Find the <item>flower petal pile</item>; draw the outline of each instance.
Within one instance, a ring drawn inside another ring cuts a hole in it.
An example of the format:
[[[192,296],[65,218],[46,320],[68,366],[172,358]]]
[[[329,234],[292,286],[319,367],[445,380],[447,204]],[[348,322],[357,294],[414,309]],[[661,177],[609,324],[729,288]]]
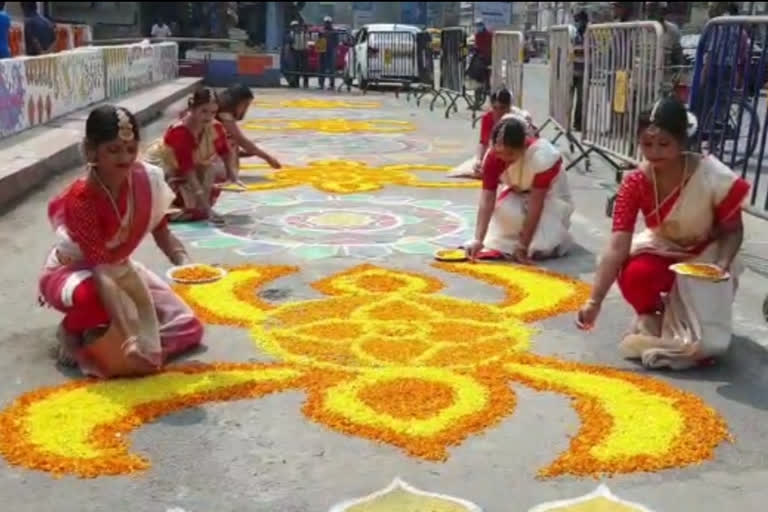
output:
[[[334,118],[330,119],[280,119],[267,118],[263,119],[250,119],[242,124],[244,129],[253,131],[310,132],[332,134],[371,133],[402,133],[415,131],[415,125],[407,121],[390,120],[380,119],[358,120]]]
[[[209,401],[256,397],[284,390],[302,390],[308,395],[302,411],[306,417],[333,430],[395,446],[412,456],[439,462],[449,456],[448,448],[505,420],[513,411],[516,399],[510,385],[516,382],[534,389],[569,396],[582,424],[566,451],[539,473],[543,478],[567,474],[579,476],[661,470],[698,463],[711,458],[716,447],[729,436],[722,417],[696,397],[653,378],[526,353],[535,320],[577,309],[589,291],[585,284],[551,272],[514,265],[466,264],[435,264],[438,270],[471,277],[505,292],[500,304],[472,302],[440,294],[445,284],[433,275],[362,265],[312,283],[324,298],[271,304],[258,296],[259,289],[267,282],[297,271],[294,267],[249,265],[232,268],[220,282],[175,288],[207,322],[248,328],[257,346],[280,363],[207,365],[173,368],[162,374],[137,381],[83,381],[25,394],[0,414],[0,451],[11,463],[51,472],[91,476],[127,473],[147,468],[147,459],[128,451],[124,434],[163,414]]]
[[[301,99],[272,100],[268,99],[258,99],[253,101],[252,105],[262,108],[283,108],[306,109],[375,109],[381,106],[380,102],[370,101],[361,101],[338,99],[331,100],[327,99],[307,98]]]
[[[310,162],[305,166],[289,166],[263,175],[266,181],[247,183],[247,190],[254,191],[280,189],[306,185],[312,186],[319,190],[335,194],[349,194],[376,191],[388,185],[394,185],[427,188],[477,188],[479,183],[472,181],[442,181],[422,180],[411,172],[446,172],[452,168],[448,166],[416,164],[406,164],[372,167],[363,162],[347,160],[318,160]],[[245,170],[265,168],[260,164],[242,164],[241,169]]]

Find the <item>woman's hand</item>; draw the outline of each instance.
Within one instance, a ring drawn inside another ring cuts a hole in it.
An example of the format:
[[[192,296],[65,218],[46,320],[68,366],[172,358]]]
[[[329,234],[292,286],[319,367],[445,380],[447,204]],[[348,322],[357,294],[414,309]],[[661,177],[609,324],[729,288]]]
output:
[[[576,324],[579,329],[584,330],[591,330],[595,324],[601,309],[601,305],[596,301],[591,299],[578,311]]]
[[[475,262],[479,253],[481,252],[484,247],[483,241],[475,240],[468,244],[465,249],[467,254],[470,261]]]
[[[514,258],[517,263],[525,265],[528,265],[532,263],[531,259],[528,256],[528,249],[524,247],[520,247],[515,250],[514,254]]]
[[[278,160],[273,157],[269,155],[267,155],[265,159],[266,163],[273,169],[278,169],[283,168],[281,164]]]

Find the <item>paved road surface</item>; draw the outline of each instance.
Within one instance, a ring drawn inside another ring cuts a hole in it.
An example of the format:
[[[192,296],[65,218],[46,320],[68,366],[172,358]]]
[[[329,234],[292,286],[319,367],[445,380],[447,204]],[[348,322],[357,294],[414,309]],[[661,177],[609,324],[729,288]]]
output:
[[[184,225],[177,228],[199,261],[296,267],[288,274],[241,293],[255,308],[242,313],[254,328],[255,346],[247,329],[229,325],[209,326],[206,337],[207,351],[191,356],[196,361],[246,363],[239,372],[209,366],[205,372],[69,391],[63,390],[29,406],[26,416],[4,415],[33,445],[13,456],[34,466],[58,450],[62,469],[102,472],[128,454],[89,442],[90,428],[103,422],[108,441],[128,439],[130,452],[147,458],[150,467],[132,474],[82,479],[0,464],[0,493],[9,511],[167,510],[177,506],[187,511],[325,511],[336,503],[380,490],[398,476],[418,488],[467,500],[491,512],[524,511],[543,502],[580,496],[595,489],[598,479],[570,474],[538,479],[535,474],[569,450],[569,437],[578,436],[583,452],[562,466],[581,474],[596,466],[632,469],[632,452],[637,470],[604,480],[616,495],[658,511],[762,511],[768,479],[768,384],[756,344],[768,339],[759,308],[767,288],[762,263],[768,241],[765,225],[750,218],[747,248],[753,268],[745,276],[736,309],[734,350],[720,366],[686,373],[653,375],[620,358],[614,347],[631,317],[617,294],[609,296],[599,326],[588,335],[573,329],[573,314],[550,311],[531,325],[518,320],[521,287],[543,304],[559,293],[573,294],[581,288],[560,276],[529,274],[508,267],[495,277],[483,279],[431,266],[432,249],[471,238],[477,189],[415,187],[441,179],[438,173],[408,165],[455,165],[473,153],[476,137],[464,114],[450,120],[385,95],[352,96],[276,89],[258,92],[260,102],[249,113],[250,133],[297,170],[280,183],[264,178],[265,170],[245,170],[243,175],[256,187],[282,187],[225,196],[220,207],[230,221],[225,231]],[[23,393],[72,380],[51,358],[57,314],[36,306],[36,276],[53,237],[44,218],[47,199],[81,171],[72,169],[0,218],[0,344],[2,348],[0,402],[5,407]],[[545,267],[588,283],[609,225],[603,213],[605,193],[600,183],[611,175],[597,164],[593,175],[569,175],[577,204],[573,230],[580,247],[570,256]],[[124,435],[109,423],[124,414],[140,422],[136,403],[186,394],[188,406]],[[525,104],[541,123],[546,113],[546,67],[527,67]],[[695,461],[717,442],[717,417],[707,406],[720,412],[734,441],[719,443],[711,461],[650,473],[656,461]],[[200,393],[205,388],[258,394],[260,389],[274,392],[251,400],[206,404]],[[195,297],[222,313],[236,315],[231,296],[211,288]],[[444,338],[472,346],[432,358],[423,354],[442,328]],[[159,273],[168,269],[158,251],[146,243],[137,257]],[[372,272],[327,280],[362,263],[411,274]],[[480,363],[485,354],[511,356],[502,376]],[[530,359],[513,354],[532,327]],[[158,135],[176,113],[144,130],[145,140]],[[383,497],[393,510],[403,510],[403,490]],[[361,187],[362,164],[379,168],[362,180],[374,190],[346,194]],[[434,313],[434,295],[442,295],[447,317]],[[368,286],[385,293],[354,295],[354,287]],[[431,510],[472,510],[439,504],[434,497]],[[500,333],[504,344],[480,336],[483,332]],[[475,323],[450,323],[466,316],[476,311]],[[395,291],[397,283],[415,287],[406,295]],[[622,369],[617,375],[585,364]],[[351,101],[328,110],[327,101]]]

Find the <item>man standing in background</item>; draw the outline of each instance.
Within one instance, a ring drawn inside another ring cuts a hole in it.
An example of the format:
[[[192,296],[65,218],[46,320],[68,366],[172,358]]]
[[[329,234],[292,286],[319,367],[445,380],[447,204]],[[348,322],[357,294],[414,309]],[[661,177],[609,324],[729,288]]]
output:
[[[290,29],[288,33],[287,42],[291,55],[293,63],[293,70],[295,73],[295,86],[298,87],[299,80],[303,80],[303,84],[304,88],[308,88],[309,82],[309,76],[307,75],[308,59],[307,51],[308,47],[308,35],[304,25],[297,20],[293,20],[290,24]]]
[[[171,30],[164,20],[160,20],[154,24],[151,30],[151,36],[154,38],[167,38],[172,36],[172,32]]]
[[[583,84],[585,69],[584,40],[589,20],[588,13],[583,10],[575,15],[574,19],[576,27],[572,33],[573,55],[573,80],[571,90],[575,104],[573,114],[573,131],[581,132],[583,101]]]
[[[333,26],[333,19],[329,16],[324,16],[324,30],[322,36],[318,41],[316,46],[320,59],[320,66],[319,87],[322,91],[324,87],[325,79],[324,75],[330,75],[329,79],[330,90],[334,89],[335,82],[336,62],[336,54],[338,43],[338,35]],[[324,47],[320,46],[323,41]]]
[[[0,2],[0,59],[11,58],[9,43],[9,36],[11,25],[11,21],[9,16],[5,11],[5,2]]]
[[[54,25],[51,21],[47,19],[38,13],[36,2],[22,2],[22,9],[25,17],[24,28],[25,43],[27,55],[34,56],[45,54],[53,50],[56,39]]]

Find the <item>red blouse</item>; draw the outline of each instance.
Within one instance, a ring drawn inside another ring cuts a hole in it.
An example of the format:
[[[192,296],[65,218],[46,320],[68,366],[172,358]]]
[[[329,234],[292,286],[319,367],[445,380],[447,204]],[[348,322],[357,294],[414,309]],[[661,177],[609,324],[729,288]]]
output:
[[[680,192],[679,188],[669,197],[661,202],[661,206],[658,216],[655,212],[654,188],[652,182],[644,172],[638,169],[628,174],[623,180],[617,194],[613,214],[613,232],[634,232],[638,214],[642,211],[646,227],[653,228],[659,225],[659,218],[663,219],[676,202],[676,197]],[[726,197],[716,206],[715,217],[720,225],[740,224],[741,220],[741,202],[749,189],[749,185],[744,179],[736,179]]]
[[[488,111],[481,119],[480,140],[480,144],[486,146],[490,143],[490,141],[493,129],[497,121],[494,115],[494,112]]]
[[[488,190],[497,190],[500,183],[501,177],[509,165],[502,160],[491,150],[483,162],[483,189]],[[548,189],[561,170],[562,164],[562,159],[559,159],[552,167],[535,172],[533,183],[533,188]],[[526,151],[536,142],[537,138],[533,137],[526,137],[525,144]]]
[[[108,250],[105,243],[114,238],[120,227],[120,221],[105,191],[85,178],[82,178],[73,183],[68,192],[64,209],[65,224],[70,238],[79,246],[85,260],[92,265],[117,263],[129,257],[132,249],[128,244],[122,244],[115,250]],[[116,201],[121,218],[126,212],[129,187],[127,181],[121,188]]]
[[[199,143],[191,131],[182,123],[176,123],[168,129],[164,137],[165,144],[173,150],[178,166],[177,173],[184,175],[194,170],[197,163],[195,160],[195,152]],[[222,157],[228,156],[229,148],[226,131],[220,122],[214,120],[213,127],[215,134],[214,146],[215,152]]]

